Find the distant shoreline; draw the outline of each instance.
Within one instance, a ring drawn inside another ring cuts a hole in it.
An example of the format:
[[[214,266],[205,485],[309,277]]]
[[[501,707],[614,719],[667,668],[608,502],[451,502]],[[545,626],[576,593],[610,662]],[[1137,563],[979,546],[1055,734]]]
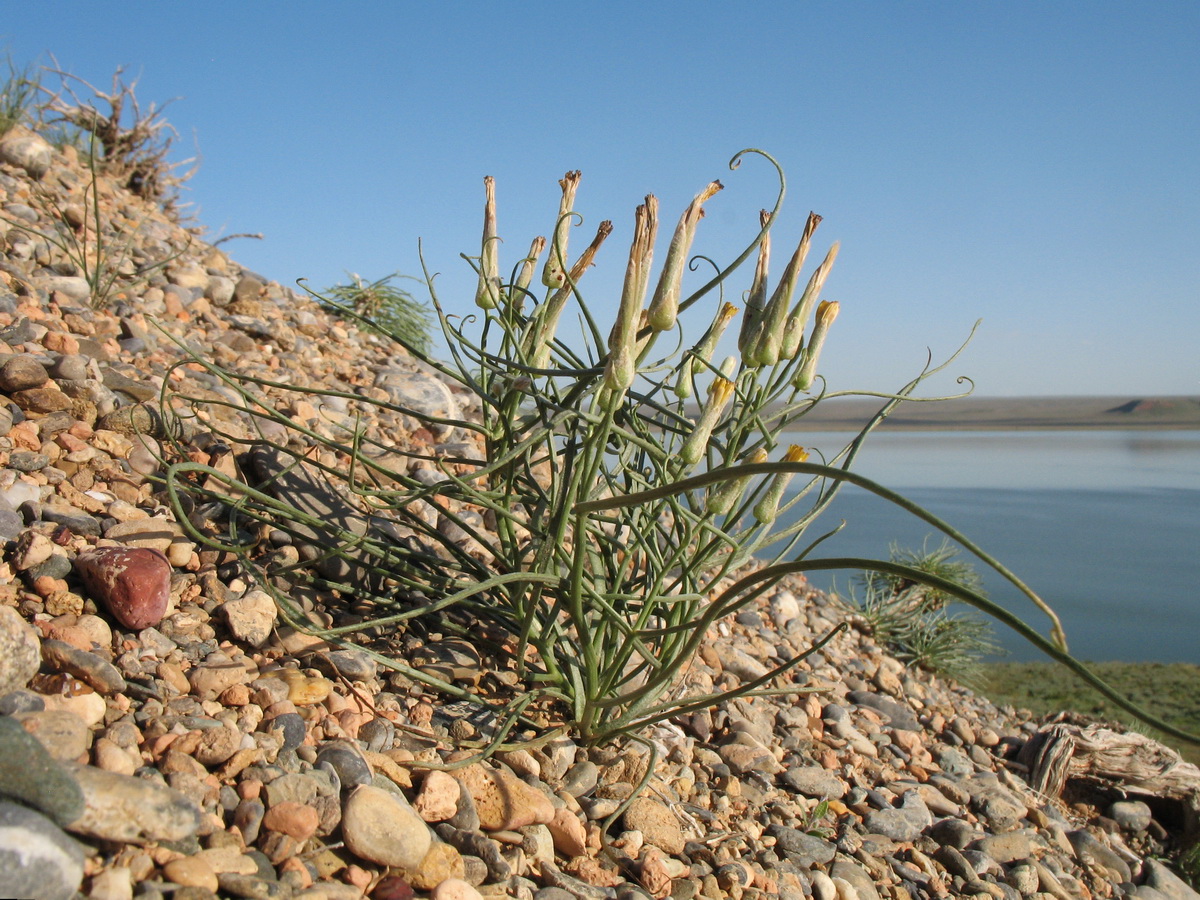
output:
[[[1070,396],[1066,397],[969,397],[937,402],[907,402],[900,405],[879,427],[891,431],[944,430],[1200,430],[1200,396]],[[788,431],[859,431],[886,401],[879,398],[828,399],[788,427]]]

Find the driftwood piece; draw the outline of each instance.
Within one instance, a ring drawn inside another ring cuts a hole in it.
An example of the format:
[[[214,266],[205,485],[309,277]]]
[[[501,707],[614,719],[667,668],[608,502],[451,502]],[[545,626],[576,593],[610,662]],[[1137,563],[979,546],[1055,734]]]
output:
[[[1043,728],[1027,745],[1022,755],[1028,768],[1031,787],[1044,794],[1058,797],[1069,779],[1084,779],[1121,792],[1140,794],[1179,802],[1186,809],[1189,825],[1200,819],[1200,767],[1182,760],[1177,752],[1146,736],[1132,732],[1121,733],[1097,724],[1082,726],[1059,722]]]

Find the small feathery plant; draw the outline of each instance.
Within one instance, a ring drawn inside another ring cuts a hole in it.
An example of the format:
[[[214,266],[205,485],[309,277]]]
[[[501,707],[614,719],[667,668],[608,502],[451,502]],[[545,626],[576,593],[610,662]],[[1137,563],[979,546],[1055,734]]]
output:
[[[887,647],[902,661],[919,666],[974,688],[982,684],[982,658],[1001,651],[989,622],[974,615],[951,612],[946,609],[954,598],[919,581],[876,571],[866,571],[857,576],[847,596],[835,595],[846,608],[860,616],[878,642]],[[979,574],[969,562],[957,559],[959,550],[944,540],[937,548],[915,551],[892,545],[889,556],[892,561],[953,582],[986,598]]]
[[[420,617],[440,615],[439,628],[495,644],[515,666],[523,690],[492,702],[505,723],[481,752],[495,750],[519,722],[541,726],[540,738],[565,731],[597,744],[749,692],[798,693],[816,688],[795,679],[796,658],[731,692],[689,693],[680,676],[716,622],[754,602],[787,574],[826,569],[866,569],[923,583],[992,614],[1111,694],[1110,690],[1070,657],[1055,614],[1019,579],[950,526],[893,492],[849,470],[867,434],[942,366],[928,367],[896,393],[869,393],[884,400],[878,413],[834,459],[818,464],[781,436],[829,393],[818,372],[822,350],[840,307],[820,297],[838,251],[835,243],[802,286],[801,274],[821,217],[812,214],[774,289],[769,284],[771,233],[786,194],[783,172],[769,155],[750,149],[734,156],[732,170],[750,153],[774,164],[780,183],[774,207],[762,213],[757,234],[736,259],[689,294],[682,284],[706,204],[723,188],[713,181],[683,210],[656,278],[652,277],[660,211],[653,195],[638,207],[615,321],[603,332],[579,285],[613,228],[606,220],[573,258],[570,246],[580,174],[567,172],[549,242],[539,237],[505,275],[500,263],[494,181],[487,179],[480,255],[466,258],[477,273],[476,314],[459,319],[444,312],[428,270],[424,274],[450,357],[439,361],[399,334],[395,339],[478,405],[477,415],[454,417],[333,389],[317,391],[229,372],[193,357],[238,398],[237,402],[163,395],[165,414],[226,402],[262,423],[257,436],[226,435],[230,442],[268,450],[277,462],[266,484],[251,484],[226,470],[188,460],[167,469],[167,489],[194,538],[238,555],[273,590],[286,620],[332,640],[363,629],[375,635]],[[845,482],[859,485],[934,525],[1003,575],[1052,618],[1052,640],[967,587],[894,561],[811,558],[826,534],[804,544],[805,533]],[[295,420],[267,392],[400,412],[434,432],[451,428],[463,438],[448,449],[394,446],[347,415],[323,430]],[[374,605],[366,620],[335,627],[315,626],[276,578]],[[254,535],[269,525],[319,549],[282,570],[265,570]],[[725,282],[750,257],[757,257],[737,335],[739,355],[716,359],[717,348],[738,311],[724,296]],[[276,488],[301,475],[339,492],[353,516],[324,515]],[[484,704],[490,700],[377,653],[378,662],[455,695]],[[710,324],[694,343],[684,338],[680,315],[705,302]],[[232,511],[222,533],[203,526],[196,514],[217,505]],[[561,336],[559,327],[569,303],[582,323],[582,335]]]
[[[387,337],[398,337],[427,354],[432,348],[431,328],[433,324],[432,314],[426,305],[417,300],[410,292],[392,283],[395,279],[404,277],[397,273],[392,273],[369,283],[356,273],[349,273],[351,281],[334,285],[319,295],[327,301],[327,308],[339,313],[346,309],[350,310],[358,321],[365,322],[367,328]]]

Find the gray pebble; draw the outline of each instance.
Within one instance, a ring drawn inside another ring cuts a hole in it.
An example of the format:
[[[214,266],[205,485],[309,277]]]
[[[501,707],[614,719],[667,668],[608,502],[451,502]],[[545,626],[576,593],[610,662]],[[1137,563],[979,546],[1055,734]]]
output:
[[[43,562],[26,570],[25,575],[31,582],[35,579],[44,576],[57,579],[64,579],[72,572],[72,560],[66,556],[55,553]]]
[[[120,693],[126,689],[126,681],[117,668],[97,654],[79,649],[65,642],[57,640],[43,640],[41,647],[43,659],[60,671],[68,673],[85,682],[101,694]]]
[[[0,697],[24,688],[38,671],[40,664],[40,642],[38,634],[22,617],[16,610],[9,606],[0,606]]]
[[[813,798],[832,799],[842,798],[847,793],[847,785],[833,773],[819,766],[797,766],[788,769],[782,777],[783,782],[802,795]]]
[[[40,741],[24,729],[16,719],[6,716],[0,718],[0,795],[19,801],[48,816],[61,826],[67,825],[79,818],[84,810],[84,796],[79,786],[45,748]]]
[[[836,855],[836,847],[827,841],[809,834],[799,829],[775,824],[771,824],[766,830],[766,834],[776,839],[776,849],[784,854],[789,861],[804,868],[808,868],[829,863]]]
[[[584,760],[572,766],[563,777],[562,790],[577,798],[586,796],[594,790],[598,782],[599,776],[599,768],[589,760]]]
[[[1150,825],[1153,817],[1149,805],[1142,801],[1136,800],[1121,800],[1111,804],[1107,814],[1124,829],[1135,833],[1145,831]]]
[[[884,695],[870,691],[853,691],[848,694],[849,700],[859,706],[864,706],[882,713],[890,719],[890,724],[894,727],[910,731],[917,731],[921,729],[915,714],[911,709]]]
[[[332,767],[339,779],[343,790],[348,790],[359,785],[371,784],[373,777],[372,769],[356,746],[344,741],[333,741],[322,747],[317,756],[317,765],[326,764]]]
[[[10,454],[9,467],[21,472],[34,472],[42,470],[49,465],[50,460],[46,454],[27,451],[15,451]]]
[[[45,702],[42,695],[26,689],[12,691],[0,698],[0,715],[7,716],[14,716],[21,713],[45,711]]]
[[[0,801],[0,870],[3,874],[2,889],[5,895],[13,897],[36,897],[40,900],[71,900],[83,880],[85,854],[82,847],[43,816],[20,805]]]
[[[391,748],[395,735],[395,727],[391,721],[383,717],[377,717],[365,723],[359,728],[358,739],[364,743],[367,749],[373,752],[382,752]]]
[[[1119,874],[1122,881],[1131,881],[1132,875],[1128,863],[1088,831],[1084,829],[1079,829],[1067,833],[1067,837],[1075,851],[1077,858],[1084,867],[1102,866],[1111,871]]]
[[[968,823],[956,818],[946,818],[935,823],[929,830],[929,835],[942,846],[946,846],[961,850],[967,847],[972,841],[979,837],[979,833]]]

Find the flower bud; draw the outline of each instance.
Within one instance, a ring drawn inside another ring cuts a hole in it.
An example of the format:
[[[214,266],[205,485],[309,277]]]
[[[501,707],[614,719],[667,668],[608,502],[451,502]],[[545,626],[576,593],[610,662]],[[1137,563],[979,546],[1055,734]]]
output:
[[[693,467],[703,456],[712,432],[734,393],[735,386],[733,382],[723,377],[717,377],[708,388],[708,395],[695,428],[685,441],[680,450],[679,456],[685,468]]]
[[[724,481],[710,490],[706,499],[706,510],[713,515],[727,515],[740,500],[753,476],[741,476]],[[740,462],[750,464],[766,462],[769,456],[765,449],[759,448],[743,458]]]
[[[678,314],[682,275],[699,220],[703,215],[703,204],[724,186],[718,181],[712,181],[701,193],[696,196],[681,217],[673,236],[654,296],[649,307],[648,323],[655,332],[665,331],[674,327]]]
[[[569,233],[575,196],[582,174],[577,170],[567,172],[558,183],[563,191],[549,254],[542,273],[542,284],[554,288],[563,288],[567,283],[565,269]]]
[[[623,392],[632,384],[635,373],[637,333],[647,285],[657,227],[657,199],[652,195],[647,195],[645,203],[637,208],[635,216],[635,228],[618,313],[609,337],[609,356],[604,375],[606,385],[616,391]]]
[[[770,235],[769,231],[763,235],[760,243],[755,274],[751,288],[746,299],[746,308],[738,340],[738,347],[748,365],[753,365],[748,356],[756,340],[766,299],[770,250]],[[766,210],[760,210],[760,228],[765,228],[770,221],[772,215]]]
[[[736,307],[726,302],[718,312],[708,330],[692,351],[692,362],[691,369],[693,373],[699,373],[711,359],[717,344],[733,317],[738,311]]]
[[[802,335],[807,326],[808,319],[819,298],[821,291],[839,251],[840,244],[836,241],[831,247],[825,258],[812,275],[799,301],[789,317],[789,322],[795,322],[794,330],[796,334]]]
[[[763,524],[770,524],[774,522],[777,516],[779,504],[784,493],[795,473],[781,472],[774,476],[764,495],[755,505],[753,509],[753,514],[756,520]],[[785,454],[782,461],[786,463],[803,462],[808,459],[808,454],[803,448],[797,445],[791,445]]]
[[[785,325],[793,294],[809,249],[811,237],[821,220],[821,216],[810,212],[802,237],[761,317],[757,340],[751,350],[753,365],[773,366],[781,360],[791,358],[783,352]],[[800,346],[798,342],[792,350],[792,356]]]
[[[532,357],[531,365],[536,368],[545,368],[549,361],[550,349],[562,311],[576,284],[591,265],[599,248],[612,231],[612,221],[606,220],[600,223],[595,238],[571,267],[569,283],[555,292],[537,311],[533,328],[523,348]]]
[[[546,246],[546,238],[539,236],[532,241],[528,255],[523,261],[513,286],[512,297],[512,304],[517,311],[521,310],[536,267],[537,261]]]
[[[804,353],[802,362],[792,383],[797,390],[808,390],[814,380],[819,357],[829,329],[838,315],[840,304],[836,301],[822,301],[818,306],[814,328]]]
[[[502,283],[499,274],[498,247],[495,200],[495,180],[491,175],[484,178],[486,202],[478,287],[475,300],[477,306],[484,309],[493,309],[499,304]]]

